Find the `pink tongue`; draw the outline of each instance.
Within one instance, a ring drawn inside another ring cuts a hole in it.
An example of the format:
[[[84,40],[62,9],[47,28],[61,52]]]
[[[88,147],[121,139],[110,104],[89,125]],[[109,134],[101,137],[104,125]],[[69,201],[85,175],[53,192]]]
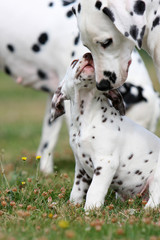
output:
[[[90,65],[87,65],[83,70],[83,72],[87,73],[86,74],[94,72],[94,68]]]

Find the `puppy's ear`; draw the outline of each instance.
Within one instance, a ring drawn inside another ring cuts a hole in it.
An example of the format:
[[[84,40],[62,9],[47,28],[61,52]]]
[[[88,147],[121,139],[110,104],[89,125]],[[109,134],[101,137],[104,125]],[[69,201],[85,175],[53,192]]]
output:
[[[125,115],[125,107],[122,95],[121,94],[119,91],[120,90],[115,89],[113,90],[111,90],[106,93],[104,93],[104,97],[105,96],[109,99],[110,99],[114,108],[119,111],[119,112],[122,116]]]
[[[64,104],[64,100],[66,100],[66,96],[61,92],[62,87],[59,87],[55,93],[52,100],[51,115],[50,119],[49,120],[50,123],[52,123],[55,119],[59,117],[65,113]]]
[[[142,42],[145,30],[146,22],[146,8],[145,1],[143,0],[108,0],[106,2],[108,3],[103,5],[103,8],[101,8],[103,13],[108,16],[115,26],[123,35],[129,39],[140,49],[142,45]]]

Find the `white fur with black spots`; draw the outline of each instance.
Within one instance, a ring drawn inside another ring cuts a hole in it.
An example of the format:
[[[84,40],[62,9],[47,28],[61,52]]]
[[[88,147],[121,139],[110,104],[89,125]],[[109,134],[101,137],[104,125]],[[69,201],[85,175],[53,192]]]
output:
[[[69,68],[52,101],[52,120],[64,113],[64,109],[63,104],[64,100],[70,100],[71,110],[70,142],[75,158],[76,163],[74,183],[69,200],[75,204],[83,202],[86,197],[85,210],[101,207],[104,203],[105,197],[110,186],[124,199],[134,197],[138,194],[143,194],[149,188],[149,199],[146,208],[150,207],[152,208],[157,207],[160,203],[160,140],[157,136],[131,120],[127,116],[122,116],[124,113],[124,107],[122,98],[118,90],[111,90],[107,92],[97,90],[95,80],[95,71],[92,57],[90,53],[86,53],[81,59],[74,62]]]

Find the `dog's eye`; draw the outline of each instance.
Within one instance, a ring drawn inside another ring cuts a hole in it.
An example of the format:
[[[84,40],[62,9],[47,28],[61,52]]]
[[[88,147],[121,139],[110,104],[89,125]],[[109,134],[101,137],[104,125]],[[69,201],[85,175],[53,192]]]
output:
[[[74,68],[78,61],[77,59],[75,60],[73,60],[71,64],[72,68]]]
[[[100,42],[100,43],[103,48],[106,48],[110,46],[113,42],[112,38],[108,39],[107,38],[104,42]]]

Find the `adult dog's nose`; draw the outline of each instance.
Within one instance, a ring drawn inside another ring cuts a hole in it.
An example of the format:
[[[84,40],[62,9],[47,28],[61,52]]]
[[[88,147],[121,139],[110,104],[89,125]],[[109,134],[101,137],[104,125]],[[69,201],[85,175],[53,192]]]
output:
[[[109,80],[102,79],[99,83],[96,83],[96,86],[98,90],[103,91],[111,90],[112,88],[111,84],[110,84]]]
[[[92,57],[91,53],[87,52],[89,53],[85,53],[83,56],[84,59],[85,57],[85,60],[92,61],[93,61],[93,57]]]

